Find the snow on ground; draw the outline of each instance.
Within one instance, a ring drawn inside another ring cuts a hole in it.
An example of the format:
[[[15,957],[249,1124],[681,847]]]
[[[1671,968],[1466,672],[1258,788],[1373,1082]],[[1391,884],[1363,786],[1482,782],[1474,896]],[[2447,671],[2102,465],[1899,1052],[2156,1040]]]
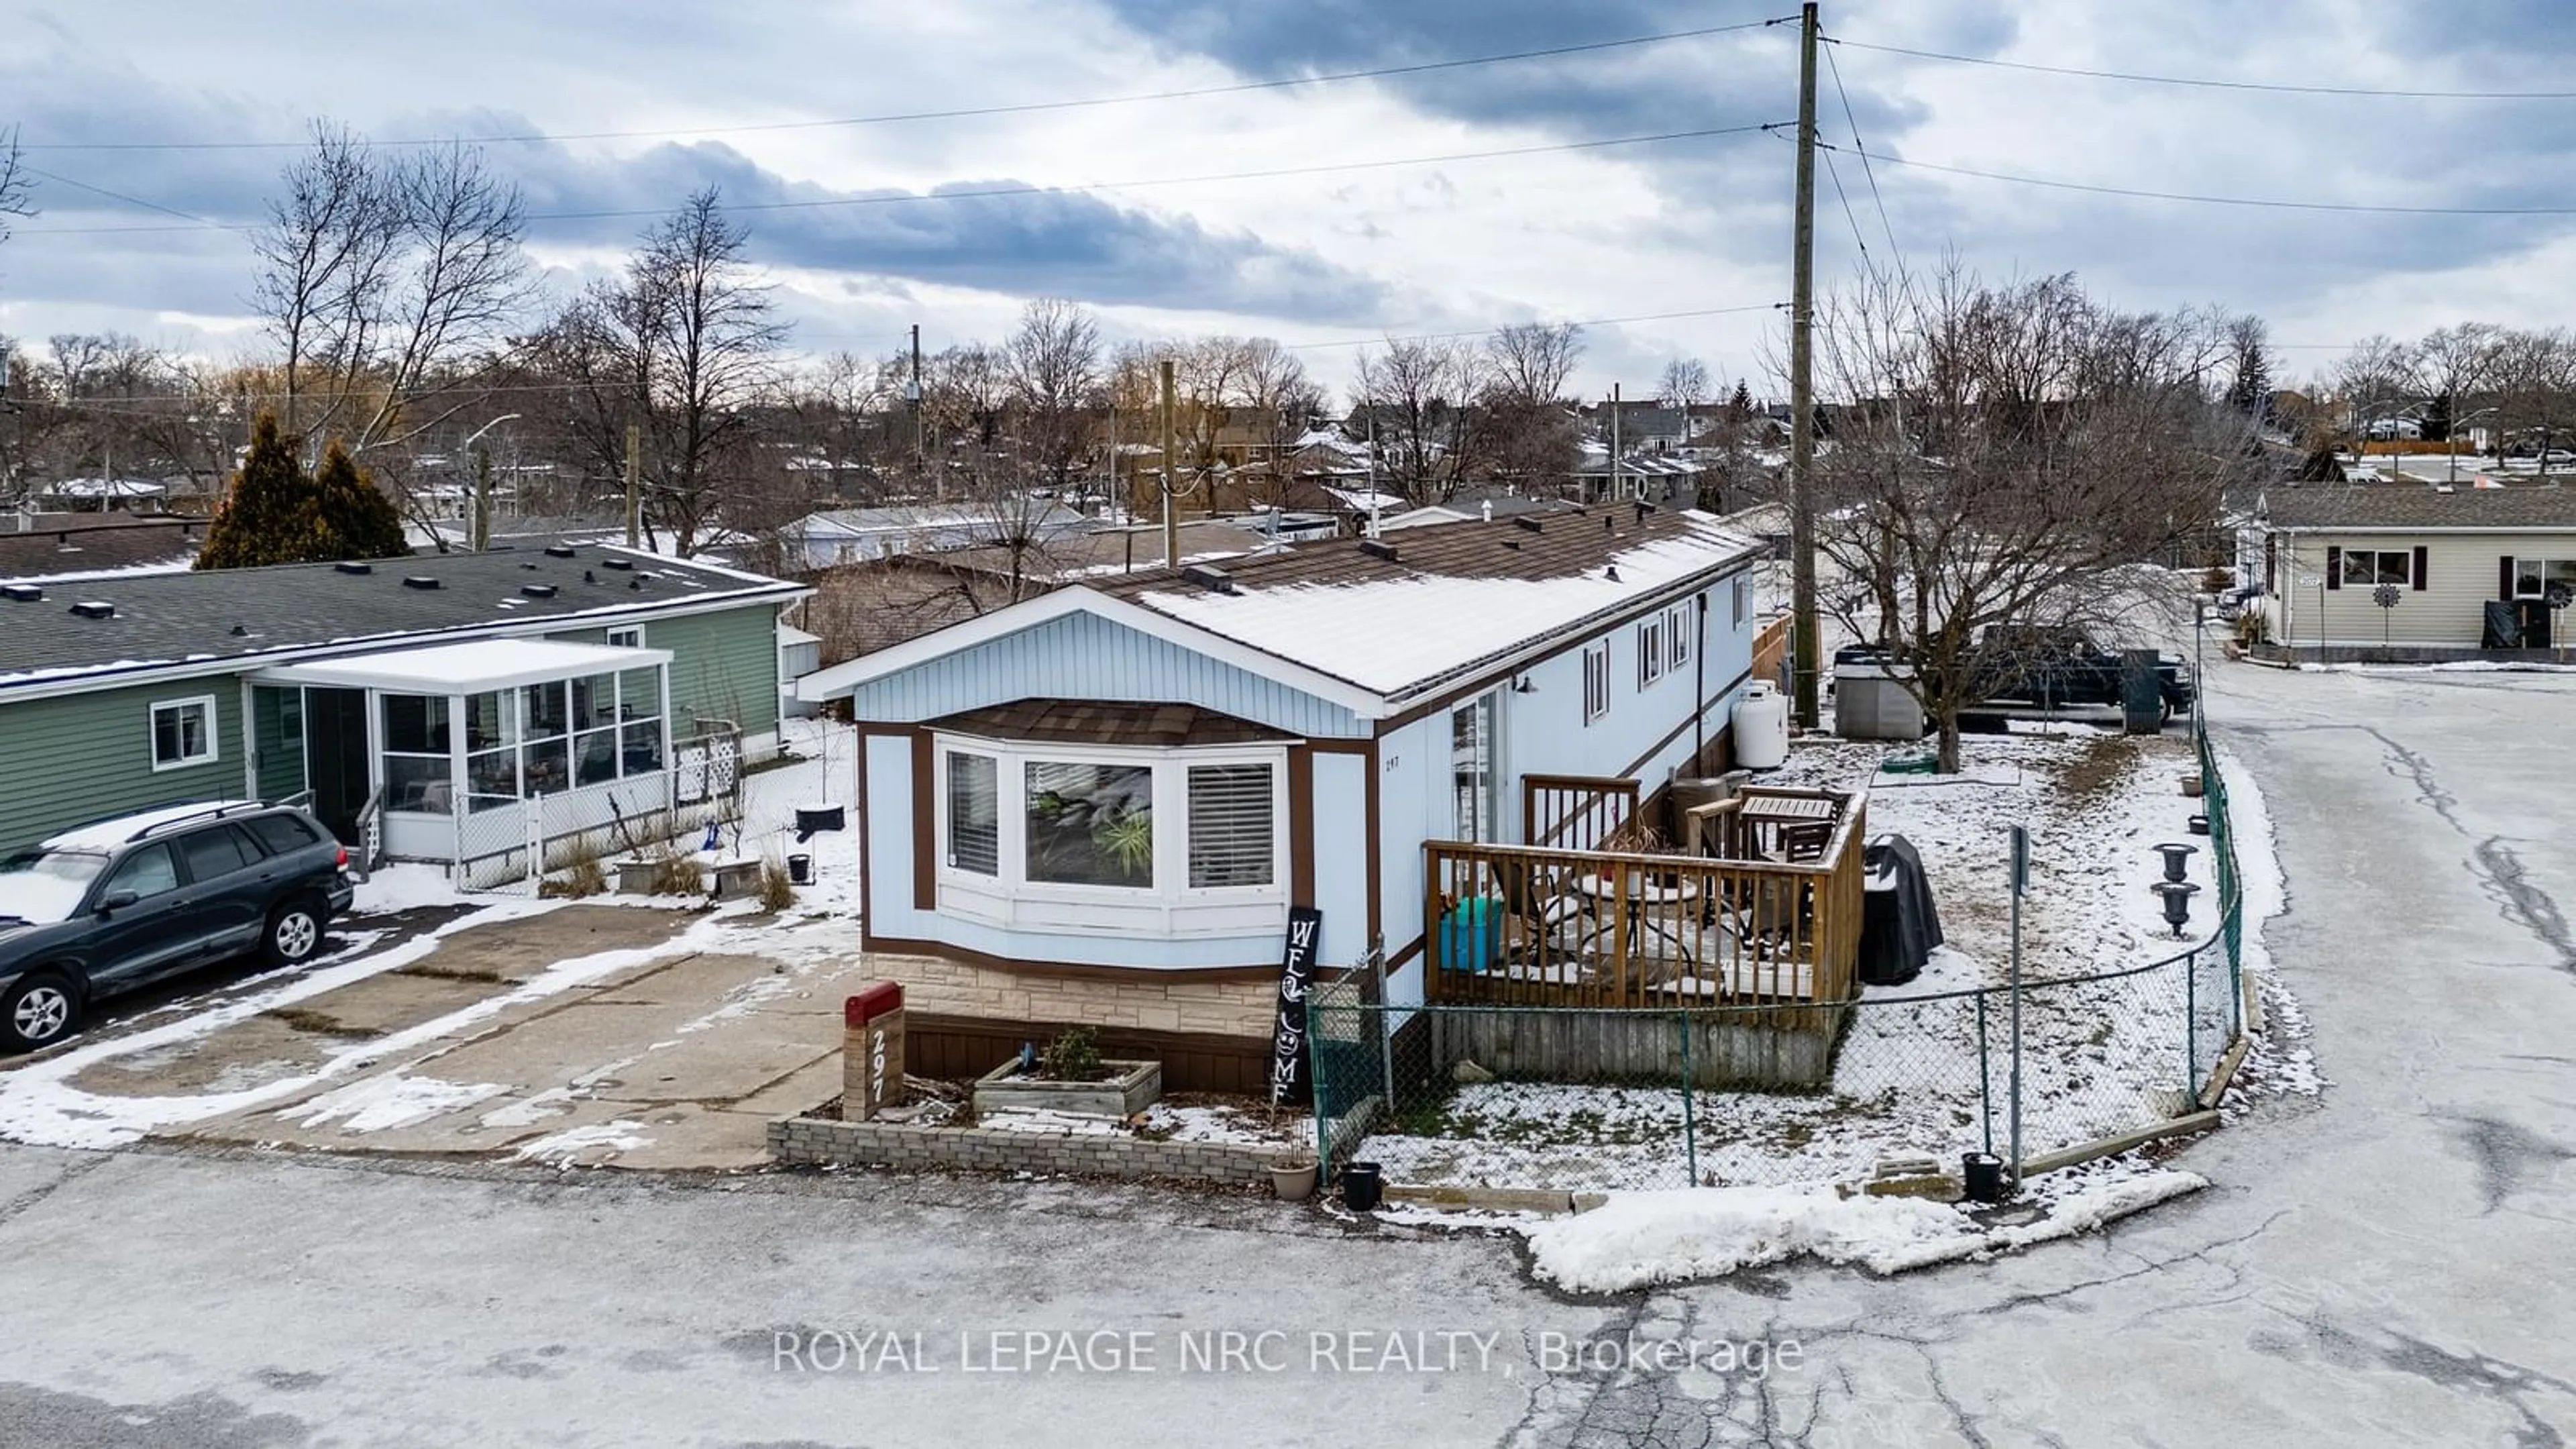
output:
[[[1537,1277],[1570,1291],[1611,1293],[1726,1274],[1804,1256],[1888,1274],[2090,1231],[2117,1217],[2206,1185],[2198,1176],[2119,1159],[2029,1182],[2018,1207],[2038,1210],[2004,1216],[1904,1197],[1843,1196],[1828,1186],[1707,1188],[1617,1193],[1592,1211],[1543,1220],[1525,1228]]]
[[[404,862],[384,865],[357,884],[350,913],[357,915],[389,914],[412,909],[465,904],[470,899],[453,885],[445,867],[422,863]]]
[[[288,1109],[295,1120],[308,1127],[339,1120],[345,1132],[364,1133],[402,1127],[478,1102],[507,1090],[502,1083],[459,1084],[395,1072],[355,1082]]]
[[[629,1151],[649,1144],[649,1139],[643,1133],[644,1123],[627,1118],[572,1128],[519,1146],[515,1154],[519,1159],[537,1161],[564,1159],[584,1151],[598,1149],[613,1152]]]
[[[1399,1130],[1375,1132],[1360,1152],[1398,1183],[1581,1190],[1692,1187],[1688,1132],[1701,1186],[1812,1184],[1860,1178],[1885,1156],[1927,1153],[1954,1167],[1965,1151],[2010,1149],[2010,1018],[2006,996],[1965,994],[2009,981],[2010,899],[2006,884],[2009,824],[2032,831],[2032,884],[2021,922],[2026,983],[2148,966],[2206,941],[2219,922],[2211,838],[2189,835],[2186,823],[2206,802],[2182,795],[2180,777],[2196,768],[2189,740],[2090,731],[1969,737],[1961,776],[1874,775],[1881,759],[1913,751],[1847,741],[1802,745],[1763,784],[1870,787],[1868,831],[1911,840],[1929,872],[1947,942],[1912,983],[1863,989],[1827,1090],[1810,1094],[1702,1090],[1685,1098],[1677,1083],[1614,1085],[1496,1082],[1470,1085],[1402,1115]],[[2206,1079],[2226,1038],[2230,980],[2222,951],[2205,949],[2197,959],[2106,981],[2035,987],[2022,993],[2024,1154],[2074,1145],[2176,1116],[2190,1071]],[[2175,938],[2149,885],[2163,875],[2157,842],[2194,844],[2185,876],[2200,887],[2187,935]],[[2238,842],[2250,876],[2275,882],[2248,910],[2279,897],[2258,796],[2230,770],[2231,800],[2256,819]],[[2187,1053],[2185,1021],[2198,1021],[2197,1046]]]

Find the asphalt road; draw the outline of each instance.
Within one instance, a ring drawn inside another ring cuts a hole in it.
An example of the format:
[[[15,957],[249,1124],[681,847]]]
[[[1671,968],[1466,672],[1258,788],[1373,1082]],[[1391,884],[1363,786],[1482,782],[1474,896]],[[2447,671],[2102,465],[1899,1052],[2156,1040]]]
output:
[[[1363,1231],[1256,1201],[1033,1184],[867,1178],[683,1180],[231,1155],[0,1150],[0,1243],[7,1351],[0,1363],[0,1443],[64,1445],[1187,1444],[2562,1444],[2576,1422],[2576,1311],[2569,1294],[2576,1151],[2576,942],[2559,901],[2576,902],[2576,832],[2559,739],[2576,715],[2576,676],[2285,675],[2236,666],[2212,681],[2222,738],[2255,770],[2279,832],[2290,900],[2267,939],[2311,1023],[2326,1095],[2273,1102],[2182,1159],[2217,1185],[2094,1238],[1891,1281],[1809,1267],[1600,1302],[1569,1302],[1531,1287],[1508,1241]],[[1639,1370],[1616,1363],[1627,1336],[1698,1343],[1691,1367]]]

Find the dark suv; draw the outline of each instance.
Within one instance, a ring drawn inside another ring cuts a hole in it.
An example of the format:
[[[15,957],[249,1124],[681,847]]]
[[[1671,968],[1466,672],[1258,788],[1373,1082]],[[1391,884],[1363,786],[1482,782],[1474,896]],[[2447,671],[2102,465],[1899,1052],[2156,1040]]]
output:
[[[318,952],[327,920],[348,908],[353,895],[345,850],[309,813],[291,806],[229,801],[172,807],[101,821],[60,834],[0,862],[0,1049],[25,1050],[47,1046],[71,1032],[89,1003],[197,966],[256,950],[271,964],[301,964]]]

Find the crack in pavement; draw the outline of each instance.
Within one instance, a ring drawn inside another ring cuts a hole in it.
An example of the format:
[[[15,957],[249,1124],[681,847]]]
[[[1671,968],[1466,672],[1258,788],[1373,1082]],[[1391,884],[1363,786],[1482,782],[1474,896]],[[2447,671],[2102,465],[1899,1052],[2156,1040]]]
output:
[[[2512,1442],[2520,1449],[2565,1449],[2565,1438],[2525,1400],[2545,1390],[2576,1399],[2576,1382],[2471,1350],[2459,1354],[2395,1330],[2384,1330],[2387,1344],[2375,1344],[2316,1313],[2298,1321],[2328,1362],[2344,1368],[2381,1368],[2413,1376],[2444,1390],[2464,1391],[2508,1409],[2521,1420]]]
[[[2576,1160],[2576,1150],[2558,1144],[2516,1124],[2485,1117],[2456,1115],[2449,1117],[2455,1137],[2477,1166],[2486,1215],[2494,1214],[2533,1177],[2543,1176],[2565,1162]]]
[[[2522,926],[2556,954],[2562,969],[2576,974],[2576,935],[2572,935],[2566,918],[2551,895],[2530,882],[2518,855],[2499,837],[2491,837],[2477,846],[2474,853],[2479,873],[2486,879],[2490,896],[2498,900],[2506,919]]]
[[[88,1154],[70,1163],[54,1178],[35,1187],[0,1205],[0,1227],[5,1225],[79,1179],[108,1165],[114,1158],[109,1154]]]

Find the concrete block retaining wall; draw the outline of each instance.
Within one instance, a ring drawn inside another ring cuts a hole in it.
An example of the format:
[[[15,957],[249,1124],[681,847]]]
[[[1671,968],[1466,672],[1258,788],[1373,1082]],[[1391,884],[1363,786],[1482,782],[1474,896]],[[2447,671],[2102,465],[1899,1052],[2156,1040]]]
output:
[[[1267,1184],[1269,1163],[1286,1156],[1307,1154],[1308,1148],[1208,1142],[1153,1141],[1122,1134],[1046,1133],[796,1117],[770,1122],[767,1141],[773,1159],[784,1165],[880,1166],[911,1170],[942,1169],[1180,1179],[1230,1183]]]

